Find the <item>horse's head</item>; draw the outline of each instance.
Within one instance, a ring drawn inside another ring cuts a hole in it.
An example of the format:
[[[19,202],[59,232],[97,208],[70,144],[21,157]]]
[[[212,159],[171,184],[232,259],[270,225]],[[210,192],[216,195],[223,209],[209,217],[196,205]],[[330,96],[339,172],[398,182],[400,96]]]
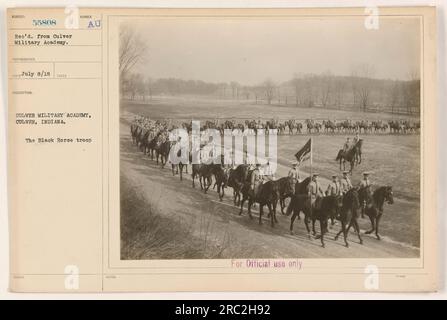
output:
[[[384,197],[388,204],[393,204],[394,202],[392,187],[393,186],[386,186],[385,188]]]

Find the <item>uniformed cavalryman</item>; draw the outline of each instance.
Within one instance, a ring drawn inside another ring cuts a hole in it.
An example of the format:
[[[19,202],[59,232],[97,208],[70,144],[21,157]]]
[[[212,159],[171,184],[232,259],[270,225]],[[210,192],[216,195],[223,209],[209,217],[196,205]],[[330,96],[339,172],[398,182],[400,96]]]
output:
[[[353,139],[353,144],[351,145],[355,146],[360,139],[358,130],[356,133],[356,134]]]
[[[260,163],[256,163],[256,167],[255,168],[252,172],[251,177],[251,189],[255,198],[256,198],[260,187],[263,181],[263,177],[261,172],[260,169]]]
[[[288,173],[288,177],[291,177],[293,179],[294,183],[298,182],[300,178],[299,175],[298,168],[297,170],[298,162],[297,163],[296,161],[292,163],[292,167],[289,171]]]
[[[266,164],[263,169],[263,172],[264,180],[269,181],[274,180],[274,175],[271,168],[270,164],[269,159],[268,159]]]
[[[359,187],[362,188],[370,188],[372,184],[371,183],[368,177],[369,175],[369,173],[368,172],[364,172],[363,175],[363,180],[359,183]],[[361,216],[363,219],[364,215],[366,206],[366,201],[365,199],[361,205]]]
[[[317,179],[319,175],[318,173],[314,173],[312,176],[312,180],[307,187],[309,196],[310,196],[311,207],[314,208],[319,209],[319,206],[320,200],[324,193],[319,184]]]
[[[346,141],[343,146],[343,152],[347,152],[351,147],[350,140],[349,136],[346,140]]]
[[[326,191],[326,195],[329,196],[338,196],[340,193],[340,185],[338,179],[337,180],[338,176],[335,174],[333,175],[332,176],[332,181],[330,182]]]
[[[372,184],[368,177],[369,177],[369,172],[364,172],[363,175],[363,180],[361,180],[360,184],[359,182],[359,187],[361,188],[370,187]]]
[[[344,171],[343,174],[343,176],[340,182],[341,193],[344,194],[345,194],[353,187],[351,182],[348,176],[349,171]]]

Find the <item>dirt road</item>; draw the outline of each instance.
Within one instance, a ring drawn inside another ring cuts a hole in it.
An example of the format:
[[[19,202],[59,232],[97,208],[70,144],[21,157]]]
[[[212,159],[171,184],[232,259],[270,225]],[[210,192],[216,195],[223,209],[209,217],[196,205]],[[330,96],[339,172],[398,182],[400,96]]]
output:
[[[326,237],[326,248],[322,248],[320,241],[313,237],[309,239],[302,220],[295,221],[295,235],[289,233],[290,217],[277,214],[279,223],[272,229],[265,216],[263,225],[258,224],[258,208],[253,209],[254,219],[250,220],[246,211],[239,215],[239,208],[234,207],[232,203],[231,190],[227,188],[224,200],[220,203],[216,192],[212,189],[206,195],[201,191],[200,187],[192,188],[190,176],[185,174],[182,182],[178,176],[172,176],[171,170],[167,166],[163,169],[153,161],[143,155],[131,142],[129,128],[126,122],[122,121],[120,125],[121,139],[120,143],[121,151],[120,168],[122,177],[156,210],[156,214],[170,220],[173,228],[180,226],[189,229],[188,238],[182,240],[188,243],[192,238],[199,239],[204,245],[204,257],[239,258],[332,258],[336,257],[357,258],[418,257],[419,249],[405,244],[396,242],[386,237],[380,241],[376,240],[373,236],[363,235],[364,244],[360,245],[356,235],[351,231],[349,237],[350,247],[346,248],[341,236],[337,242],[333,240],[335,234],[339,229],[340,225],[335,225]],[[130,196],[124,193],[121,197]],[[317,234],[320,226],[317,224]],[[218,255],[211,253],[219,251]],[[122,215],[128,214],[122,211]]]

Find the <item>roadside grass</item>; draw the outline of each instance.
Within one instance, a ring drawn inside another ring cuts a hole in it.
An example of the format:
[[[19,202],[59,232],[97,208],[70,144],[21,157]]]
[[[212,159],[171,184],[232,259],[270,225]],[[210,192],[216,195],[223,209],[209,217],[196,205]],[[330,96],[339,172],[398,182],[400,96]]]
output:
[[[224,233],[222,238],[216,239],[213,235],[214,224],[210,216],[201,218],[199,222],[199,231],[194,234],[194,221],[186,221],[178,217],[158,213],[157,205],[149,203],[124,175],[121,175],[120,186],[121,186],[120,217],[121,250],[120,255],[122,260],[180,259],[213,259],[239,257],[249,257],[253,255],[250,250],[239,245],[228,231]]]

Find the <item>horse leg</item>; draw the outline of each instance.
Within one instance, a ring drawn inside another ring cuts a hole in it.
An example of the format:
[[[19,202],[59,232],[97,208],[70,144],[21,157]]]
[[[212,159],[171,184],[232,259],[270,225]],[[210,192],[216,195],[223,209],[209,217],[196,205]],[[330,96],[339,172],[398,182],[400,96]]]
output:
[[[341,221],[341,228],[339,232],[338,232],[334,238],[334,241],[337,241],[339,236],[340,236],[340,234],[344,232],[345,227],[345,223],[342,219]]]
[[[316,234],[315,225],[316,220],[313,216],[312,219],[312,233],[315,237]]]
[[[279,223],[278,222],[276,215],[277,201],[277,200],[273,202],[272,206],[274,221],[275,223]]]
[[[289,216],[292,211],[295,211],[293,210],[294,206],[294,197],[292,196],[290,200],[289,204],[286,210],[286,216]]]
[[[246,200],[246,196],[244,195],[243,194],[242,199],[240,202],[240,210],[239,215],[241,215],[243,210],[243,205]]]
[[[355,230],[359,239],[360,244],[363,244],[363,241],[360,234],[360,230],[357,219],[354,219],[353,224]]]
[[[344,238],[345,246],[348,247],[349,247],[349,245],[347,241],[348,232],[351,226],[351,222],[347,228],[346,229],[346,225],[343,226],[343,230]]]
[[[211,185],[212,184],[211,177],[206,177],[207,184],[205,188],[205,193],[208,193],[206,192],[210,189],[209,188]]]
[[[323,249],[325,246],[324,239],[324,235],[327,221],[324,219],[320,219],[320,224],[321,240],[320,238]]]
[[[375,231],[375,217],[373,215],[369,215],[369,216],[371,223],[371,229],[365,232],[365,234],[370,234]]]
[[[383,213],[379,213],[377,216],[376,221],[376,231],[375,233],[378,240],[381,240],[381,238],[379,234],[379,222],[381,218],[382,214]]]
[[[262,222],[263,206],[263,205],[260,204],[259,207],[259,225],[260,225],[264,224]]]
[[[224,193],[224,186],[220,183],[219,182],[218,188],[218,192],[220,201],[223,201]]]
[[[285,202],[285,198],[281,197],[280,199],[280,203],[281,213],[282,215],[286,214],[284,212]]]
[[[292,235],[294,234],[293,230],[293,226],[295,219],[297,215],[295,210],[293,210],[293,213],[291,218],[290,227],[290,234]]]
[[[248,200],[248,212],[250,219],[253,219],[253,217],[251,213],[251,209],[253,202],[253,201],[250,197]]]
[[[180,177],[181,182],[182,180],[183,166],[184,165],[180,163],[179,165],[180,169],[179,171]]]
[[[274,227],[275,219],[276,221],[275,213],[272,208],[272,204],[270,202],[267,204],[271,218],[271,227]]]
[[[310,221],[308,220],[310,220],[308,215],[309,214],[305,213],[305,217],[304,220],[308,236],[309,239],[311,239],[309,224]]]
[[[175,165],[173,164],[171,165],[172,169],[172,173],[174,177],[175,175],[175,171],[174,173],[175,169],[174,171],[175,167]]]

